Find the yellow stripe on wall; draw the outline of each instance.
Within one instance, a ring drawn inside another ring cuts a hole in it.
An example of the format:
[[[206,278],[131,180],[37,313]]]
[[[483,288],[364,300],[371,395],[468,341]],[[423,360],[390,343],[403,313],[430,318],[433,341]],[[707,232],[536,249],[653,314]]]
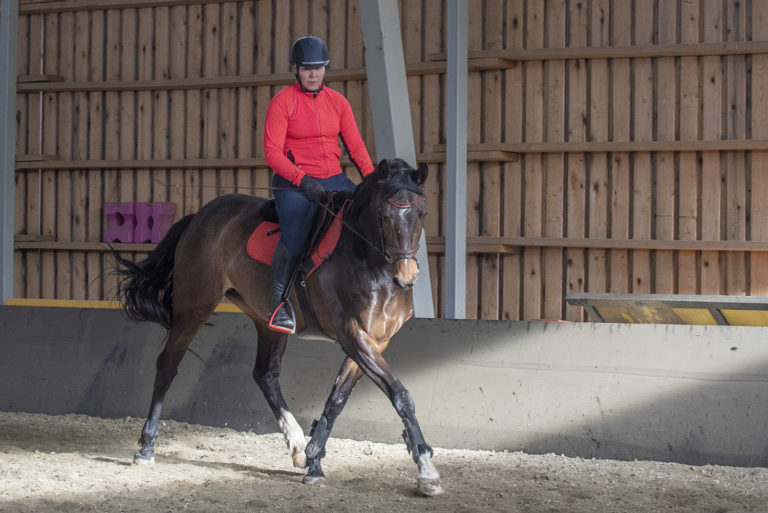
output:
[[[7,298],[2,305],[7,306],[53,307],[72,308],[105,309],[122,309],[122,303],[115,301],[81,300],[31,299],[33,298]],[[216,307],[215,312],[220,313],[243,313],[235,304],[221,303]]]

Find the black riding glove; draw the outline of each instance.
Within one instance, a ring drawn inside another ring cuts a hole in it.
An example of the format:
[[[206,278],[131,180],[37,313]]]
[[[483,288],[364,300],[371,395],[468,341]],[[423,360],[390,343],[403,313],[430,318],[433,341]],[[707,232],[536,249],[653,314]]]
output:
[[[327,191],[319,181],[307,175],[305,175],[302,179],[299,187],[304,194],[311,202],[320,203],[327,199]]]

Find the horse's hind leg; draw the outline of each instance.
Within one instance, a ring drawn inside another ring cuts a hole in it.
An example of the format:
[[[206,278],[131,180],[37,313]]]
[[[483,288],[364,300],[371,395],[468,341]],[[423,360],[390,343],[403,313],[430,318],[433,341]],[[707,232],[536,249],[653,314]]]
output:
[[[339,371],[332,391],[325,405],[323,413],[319,419],[313,424],[311,439],[306,448],[306,454],[308,471],[302,482],[306,484],[313,484],[324,477],[321,465],[321,460],[325,455],[325,446],[330,434],[333,424],[343,409],[355,385],[362,376],[362,372],[357,364],[351,358],[346,358]]]
[[[173,323],[164,349],[157,358],[156,365],[156,374],[153,393],[147,419],[144,425],[139,443],[141,449],[134,455],[134,464],[146,464],[154,461],[154,448],[158,433],[158,424],[165,396],[178,371],[178,367],[188,347],[199,329],[213,311],[213,306],[208,315],[198,316],[190,315],[182,317],[174,316]]]
[[[289,409],[281,391],[279,381],[281,363],[287,344],[287,334],[274,332],[257,324],[258,338],[257,356],[253,374],[254,379],[262,391],[277,420],[291,454],[294,466],[301,468],[306,466],[305,448],[306,444],[304,434],[302,429]]]

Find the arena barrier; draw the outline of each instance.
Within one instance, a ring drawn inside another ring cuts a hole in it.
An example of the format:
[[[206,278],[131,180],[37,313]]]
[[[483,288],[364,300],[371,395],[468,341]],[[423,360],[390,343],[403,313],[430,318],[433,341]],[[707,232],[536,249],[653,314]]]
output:
[[[439,320],[411,319],[395,338],[385,354],[396,374],[411,391],[427,440],[436,447],[506,450],[628,460],[636,459],[745,466],[768,466],[768,328],[745,327]],[[163,332],[158,326],[129,322],[118,309],[0,306],[0,410],[55,414],[78,413],[102,417],[145,417],[151,393],[155,359],[162,347]],[[279,429],[251,375],[256,352],[256,331],[243,313],[216,313],[198,335],[187,355],[166,400],[164,418],[262,433]],[[344,355],[334,344],[293,338],[288,346],[281,375],[284,395],[305,430],[320,413]],[[401,443],[402,426],[388,400],[368,379],[362,379],[333,430],[336,437]]]

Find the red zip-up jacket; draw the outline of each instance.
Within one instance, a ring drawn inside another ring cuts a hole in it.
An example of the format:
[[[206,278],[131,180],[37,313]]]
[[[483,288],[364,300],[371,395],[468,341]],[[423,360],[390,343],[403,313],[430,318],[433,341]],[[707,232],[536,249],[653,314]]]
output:
[[[315,178],[327,178],[342,172],[339,161],[341,151],[338,141],[339,134],[347,148],[351,159],[363,176],[372,172],[374,167],[360,134],[349,102],[343,95],[325,86],[317,94],[303,91],[298,82],[277,93],[270,102],[266,115],[264,134],[264,147],[266,163],[277,173],[298,186],[305,174]]]

